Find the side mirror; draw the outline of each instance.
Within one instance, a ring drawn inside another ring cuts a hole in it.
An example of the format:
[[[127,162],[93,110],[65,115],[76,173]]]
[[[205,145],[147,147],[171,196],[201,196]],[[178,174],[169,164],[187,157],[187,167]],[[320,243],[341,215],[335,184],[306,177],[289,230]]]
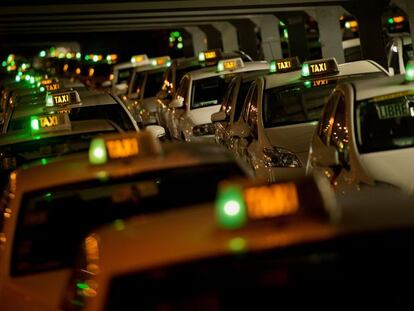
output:
[[[227,113],[226,115],[225,111],[221,111],[217,112],[211,115],[211,121],[214,123],[226,121],[227,117]]]
[[[229,132],[230,137],[237,138],[247,138],[251,137],[251,130],[250,128],[246,123],[242,122],[237,122],[235,123],[234,123]]]
[[[175,108],[173,109],[182,108],[184,105],[184,99],[182,97],[178,97],[178,98],[173,99],[169,105],[170,108]]]
[[[146,130],[150,132],[153,136],[157,137],[157,138],[162,140],[163,139],[166,137],[166,133],[165,129],[161,126],[155,125],[149,125],[145,127]]]
[[[395,75],[395,71],[393,67],[389,67],[388,70],[388,71],[390,75],[390,76],[394,76]]]

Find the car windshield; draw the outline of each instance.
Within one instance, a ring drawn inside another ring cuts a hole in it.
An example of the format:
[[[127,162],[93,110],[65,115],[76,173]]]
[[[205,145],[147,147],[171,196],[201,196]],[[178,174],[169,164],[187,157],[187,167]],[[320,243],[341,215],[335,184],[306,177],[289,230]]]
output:
[[[265,91],[263,103],[263,116],[264,126],[267,128],[311,122],[319,120],[324,106],[328,98],[338,83],[345,83],[357,79],[367,79],[377,77],[382,77],[385,75],[382,71],[377,73],[339,77],[333,77],[304,80],[300,82],[269,89]]]
[[[403,230],[395,232],[361,234],[329,241],[267,251],[245,252],[202,260],[197,260],[142,272],[116,276],[111,280],[108,297],[105,306],[105,311],[126,310],[287,310],[302,310],[311,309],[324,310],[385,309],[392,310],[413,308],[412,293],[401,280],[408,282],[414,278],[413,260],[414,252],[409,246],[414,236],[413,230]]]
[[[144,94],[145,99],[146,98],[155,97],[158,92],[160,91],[163,84],[163,79],[164,71],[156,71],[154,72],[149,72],[147,78]]]
[[[117,126],[121,129],[125,131],[131,131],[136,130],[134,126],[131,119],[123,108],[120,104],[110,104],[106,105],[86,106],[82,107],[72,108],[69,115],[70,121],[81,121],[103,119],[112,121]],[[13,115],[12,118],[7,129],[7,133],[11,132],[22,131],[29,131],[31,116],[24,117],[20,118],[13,118]]]
[[[95,227],[105,223],[115,221],[115,225],[122,226],[122,221],[118,220],[129,216],[156,212],[167,209],[183,207],[214,200],[216,194],[218,182],[224,179],[241,177],[245,174],[235,162],[223,162],[148,172],[122,179],[112,179],[104,178],[100,180],[63,186],[27,194],[23,198],[16,229],[13,249],[12,270],[12,275],[21,275],[73,266],[76,255],[77,247],[86,234]]]
[[[356,105],[355,115],[356,121],[355,123],[359,153],[366,153],[405,148],[414,147],[414,92],[410,91],[405,95],[397,94],[360,101]]]
[[[192,93],[191,108],[192,109],[202,108],[206,107],[220,104],[223,98],[226,93],[228,86],[231,80],[230,74],[225,76],[216,76],[208,78],[193,81]]]
[[[128,68],[126,69],[122,69],[118,71],[118,76],[117,83],[119,84],[124,83],[128,84],[130,80],[132,74],[133,68]]]

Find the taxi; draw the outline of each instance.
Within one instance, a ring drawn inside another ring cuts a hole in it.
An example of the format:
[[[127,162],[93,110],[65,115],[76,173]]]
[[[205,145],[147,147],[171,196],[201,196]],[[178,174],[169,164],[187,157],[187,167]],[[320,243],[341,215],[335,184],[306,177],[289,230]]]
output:
[[[307,168],[308,172],[316,170],[322,172],[329,180],[334,188],[340,192],[345,192],[351,189],[383,184],[398,188],[412,193],[414,189],[414,171],[410,161],[414,155],[414,94],[413,90],[414,76],[414,63],[410,63],[407,67],[406,75],[401,75],[389,78],[381,78],[364,81],[355,81],[339,84],[330,97],[320,119],[311,143]]]
[[[303,62],[301,71],[295,70],[282,76],[275,73],[257,78],[252,84],[248,92],[239,122],[231,134],[235,142],[234,152],[254,169],[257,177],[271,181],[304,177],[309,148],[316,125],[326,101],[332,91],[338,83],[360,79],[368,79],[376,77],[385,77],[389,74],[378,64],[369,60],[353,62],[338,65],[335,58]]]
[[[169,56],[153,58],[150,65],[135,68],[128,88],[128,94],[123,99],[127,107],[139,124],[143,126],[152,125],[157,123],[156,116],[156,96],[163,83],[163,77],[166,70],[172,64]]]
[[[192,57],[190,58],[181,58],[172,60],[170,65],[164,74],[163,83],[161,89],[156,96],[157,110],[156,114],[157,124],[165,128],[167,125],[166,120],[166,116],[168,112],[168,105],[176,91],[178,85],[184,75],[189,72],[203,68],[202,65],[199,61],[197,57]]]
[[[232,136],[232,131],[237,128],[240,117],[247,94],[252,82],[258,78],[270,72],[273,73],[277,73],[281,79],[291,72],[297,71],[301,70],[301,65],[298,58],[294,57],[295,58],[289,58],[270,61],[270,70],[258,71],[243,73],[236,76],[229,85],[228,90],[221,104],[220,111],[215,113],[211,117],[212,121],[215,127],[215,137],[216,143],[221,144],[230,149],[235,148],[234,140]]]
[[[381,200],[385,197],[383,193],[359,193],[350,203],[359,202],[359,206],[343,204],[335,198],[327,183],[309,181],[262,185],[246,185],[229,182],[221,186],[215,205],[208,204],[178,211],[170,211],[146,217],[136,217],[95,230],[83,240],[78,262],[68,284],[60,309],[70,311],[161,310],[203,310],[222,310],[315,309],[330,310],[333,306],[340,310],[349,310],[356,306],[393,309],[403,306],[412,306],[411,292],[403,289],[398,280],[414,277],[411,262],[414,257],[413,251],[405,246],[412,242],[414,225],[413,199],[387,191],[385,203],[393,202],[394,206],[374,203],[370,195],[377,194]]]
[[[266,61],[244,62],[241,58],[223,59],[215,50],[204,52],[200,58],[205,60],[206,64],[206,68],[187,73],[182,79],[172,100],[169,105],[167,120],[167,125],[170,136],[175,139],[189,141],[214,141],[214,126],[211,121],[211,114],[219,111],[221,102],[233,77],[238,74],[255,71],[269,70],[269,65]]]
[[[225,179],[245,177],[248,173],[240,162],[235,161],[230,152],[215,145],[174,143],[161,145],[150,132],[142,132],[102,135],[91,141],[88,153],[82,153],[22,167],[11,174],[9,186],[1,202],[0,232],[0,302],[10,310],[57,310],[64,288],[76,259],[76,253],[82,240],[90,230],[104,223],[115,223],[122,229],[124,218],[134,215],[157,213],[167,209],[179,209],[194,204],[214,201],[218,182]]]
[[[125,62],[119,63],[113,66],[113,77],[112,82],[112,92],[117,95],[123,95],[127,94],[128,90],[128,86],[132,76],[134,68],[141,66],[149,65],[151,62],[146,54],[142,54],[140,55],[136,55],[132,56],[130,62]]]

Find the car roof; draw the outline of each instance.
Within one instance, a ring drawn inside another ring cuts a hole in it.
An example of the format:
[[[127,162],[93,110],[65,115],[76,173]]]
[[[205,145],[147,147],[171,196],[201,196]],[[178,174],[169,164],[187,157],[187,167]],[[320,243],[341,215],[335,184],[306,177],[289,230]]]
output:
[[[405,75],[397,75],[393,77],[380,78],[376,78],[365,80],[361,80],[353,81],[352,84],[354,87],[356,96],[356,100],[362,100],[374,97],[397,93],[401,92],[414,91],[414,84],[410,83],[405,83]]]
[[[382,188],[356,192],[353,197],[339,198],[341,217],[334,222],[311,216],[295,218],[277,225],[271,219],[248,224],[236,230],[225,230],[218,227],[213,204],[206,204],[184,209],[143,216],[137,216],[124,221],[121,231],[116,224],[104,226],[97,230],[90,236],[99,241],[99,265],[105,267],[105,271],[109,278],[113,276],[130,272],[136,272],[168,265],[224,255],[230,255],[235,252],[259,251],[273,249],[282,249],[292,246],[325,241],[349,235],[386,230],[401,230],[405,228],[414,228],[414,220],[413,199],[393,189]],[[233,247],[234,243],[240,245],[241,241],[242,248]],[[372,200],[373,195],[381,201]],[[121,263],[118,258],[123,258]]]
[[[238,69],[231,71],[227,71],[217,72],[217,66],[211,66],[197,70],[187,73],[187,77],[188,76],[193,80],[205,79],[206,78],[217,76],[230,74],[246,72],[248,71],[267,70],[269,69],[269,64],[265,61],[260,61],[248,62],[246,61],[243,68]]]
[[[89,162],[88,153],[67,156],[53,159],[45,166],[40,163],[33,163],[25,165],[17,170],[17,182],[20,191],[26,192],[41,189],[45,189],[61,185],[76,183],[96,179],[102,178],[102,174],[108,177],[116,177],[127,176],[144,172],[164,169],[186,167],[197,165],[221,163],[237,163],[244,170],[244,166],[238,161],[236,161],[231,153],[223,147],[207,143],[185,143],[178,142],[174,143],[164,143],[162,148],[163,152],[160,156],[131,159],[124,161],[115,161],[102,165],[91,165]]]
[[[268,89],[281,86],[292,84],[305,80],[321,79],[326,78],[343,77],[353,75],[372,73],[383,73],[388,76],[388,73],[383,70],[381,66],[374,62],[369,60],[362,60],[364,61],[359,61],[344,63],[338,65],[339,73],[334,75],[324,76],[323,75],[319,76],[304,78],[302,79],[301,75],[301,71],[294,71],[289,73],[277,74],[270,74],[265,76],[266,85],[265,88]]]
[[[71,131],[65,131],[47,132],[41,134],[41,139],[49,139],[47,138],[75,135],[79,134],[96,133],[115,130],[114,126],[106,120],[102,119],[94,119],[96,120],[91,120],[71,121]],[[37,140],[35,137],[25,131],[16,131],[4,135],[0,135],[0,148],[21,143],[26,142]]]

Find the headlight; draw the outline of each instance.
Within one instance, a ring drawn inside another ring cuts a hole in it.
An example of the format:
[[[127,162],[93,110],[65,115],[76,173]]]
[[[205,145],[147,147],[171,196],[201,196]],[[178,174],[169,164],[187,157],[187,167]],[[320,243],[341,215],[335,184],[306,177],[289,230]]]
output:
[[[264,148],[263,151],[265,158],[265,165],[268,167],[272,167],[293,168],[299,168],[303,166],[300,161],[295,154],[287,150],[282,148],[275,147],[271,149],[269,148]]]
[[[211,123],[207,123],[209,124],[204,124],[195,126],[193,129],[193,135],[195,136],[199,136],[210,135],[214,134],[215,130],[214,125]]]

